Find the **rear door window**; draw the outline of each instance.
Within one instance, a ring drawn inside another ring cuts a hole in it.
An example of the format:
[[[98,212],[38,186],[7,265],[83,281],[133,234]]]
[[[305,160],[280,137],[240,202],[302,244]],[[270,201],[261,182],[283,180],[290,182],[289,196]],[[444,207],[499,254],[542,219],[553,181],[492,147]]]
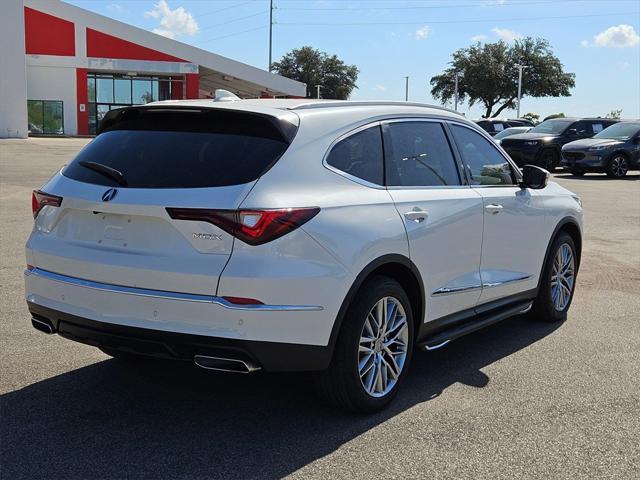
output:
[[[379,126],[375,126],[360,131],[340,141],[333,147],[326,160],[327,164],[336,169],[347,174],[377,185],[383,185],[383,152],[381,131]]]
[[[236,185],[254,181],[267,171],[281,156],[289,145],[274,123],[275,119],[243,112],[233,112],[210,109],[202,110],[132,109],[122,114],[122,119],[112,124],[81,151],[78,155],[62,172],[67,177],[83,182],[108,186],[124,186],[111,176],[85,165],[98,164],[120,172],[129,188],[198,188]]]
[[[388,124],[385,131],[386,173],[386,182],[388,186],[439,186],[460,185],[458,170],[452,151],[441,124],[437,122],[429,122],[411,121],[409,122],[393,122]]]

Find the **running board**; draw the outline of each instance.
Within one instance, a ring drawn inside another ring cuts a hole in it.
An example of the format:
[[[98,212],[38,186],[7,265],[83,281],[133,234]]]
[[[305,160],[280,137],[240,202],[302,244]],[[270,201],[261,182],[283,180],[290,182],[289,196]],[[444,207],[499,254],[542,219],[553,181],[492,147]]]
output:
[[[432,351],[443,347],[450,343],[451,341],[511,317],[528,312],[531,308],[533,302],[529,300],[517,302],[505,309],[480,314],[473,318],[436,333],[426,340],[419,343],[420,347],[427,351]]]

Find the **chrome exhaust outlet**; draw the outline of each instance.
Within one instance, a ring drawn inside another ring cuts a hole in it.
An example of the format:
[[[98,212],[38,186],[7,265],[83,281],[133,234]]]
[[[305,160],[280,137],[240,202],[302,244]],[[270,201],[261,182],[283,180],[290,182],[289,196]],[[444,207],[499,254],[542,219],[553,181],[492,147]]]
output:
[[[52,324],[48,320],[44,319],[39,319],[32,317],[31,321],[34,328],[47,334],[52,334],[56,332]]]
[[[230,358],[217,357],[201,355],[196,355],[194,358],[194,362],[196,366],[205,369],[225,372],[242,373],[250,373],[261,370],[261,367],[255,364],[249,360],[245,360]]]

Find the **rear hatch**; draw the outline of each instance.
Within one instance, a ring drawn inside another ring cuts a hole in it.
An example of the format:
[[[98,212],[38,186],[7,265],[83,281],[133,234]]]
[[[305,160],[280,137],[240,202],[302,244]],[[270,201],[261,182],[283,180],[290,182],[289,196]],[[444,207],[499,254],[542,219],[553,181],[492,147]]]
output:
[[[227,109],[148,107],[122,109],[110,112],[103,121],[101,133],[79,153],[77,157],[43,188],[44,192],[62,197],[60,207],[45,206],[37,216],[35,228],[28,244],[36,267],[61,274],[94,281],[134,287],[200,294],[215,294],[219,277],[233,249],[234,237],[213,224],[200,221],[171,219],[166,208],[195,208],[225,210],[236,210],[255,183],[285,152],[295,132],[295,125],[267,115]]]

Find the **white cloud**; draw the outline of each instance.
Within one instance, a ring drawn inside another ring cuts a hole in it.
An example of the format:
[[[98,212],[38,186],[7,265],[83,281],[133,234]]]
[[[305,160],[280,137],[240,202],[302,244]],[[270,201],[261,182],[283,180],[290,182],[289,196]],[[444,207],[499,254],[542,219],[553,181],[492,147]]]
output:
[[[123,13],[127,11],[122,5],[116,3],[112,3],[108,5],[107,5],[106,9],[112,12]]]
[[[502,40],[509,43],[514,41],[514,40],[522,38],[524,36],[520,33],[509,29],[503,29],[495,27],[491,30]]]
[[[384,85],[378,84],[373,87],[373,90],[378,92],[382,92],[386,90],[386,87]]]
[[[414,32],[413,32],[412,36],[417,40],[422,40],[427,38],[431,32],[431,28],[430,27],[425,25],[419,29]]]
[[[618,48],[633,47],[640,44],[640,35],[635,30],[633,26],[624,24],[610,27],[593,37],[593,42],[595,46],[602,47],[609,47]]]
[[[588,40],[582,40],[580,43],[581,47],[583,47],[584,48],[589,47],[589,43]]]
[[[145,12],[145,16],[159,20],[160,24],[158,28],[153,29],[153,32],[170,38],[174,38],[181,35],[195,35],[199,30],[198,24],[190,12],[181,7],[172,10],[169,6],[166,0],[159,0],[151,11]]]
[[[476,42],[485,42],[488,38],[488,36],[484,34],[479,34],[472,37],[471,36],[471,41]]]

